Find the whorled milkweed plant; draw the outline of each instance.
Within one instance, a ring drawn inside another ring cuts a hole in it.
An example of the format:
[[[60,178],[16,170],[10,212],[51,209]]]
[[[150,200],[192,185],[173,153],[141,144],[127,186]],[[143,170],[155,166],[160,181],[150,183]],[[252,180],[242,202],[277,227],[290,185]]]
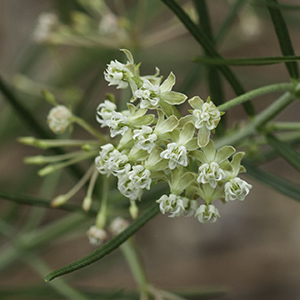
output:
[[[115,216],[111,221],[111,214],[116,204],[110,202],[108,191],[111,184],[116,184],[120,194],[124,196],[124,205],[128,205],[129,214],[126,218],[131,217],[134,221],[139,215],[138,203],[143,201],[143,194],[145,190],[151,191],[154,185],[167,183],[168,187],[158,199],[152,199],[153,204],[163,213],[171,217],[194,217],[202,223],[215,222],[221,216],[215,203],[219,200],[224,203],[236,200],[244,201],[252,186],[238,176],[246,169],[240,164],[245,152],[236,152],[235,148],[229,145],[225,145],[217,149],[212,138],[223,114],[209,98],[205,101],[198,96],[190,98],[183,94],[172,90],[175,83],[175,75],[171,72],[164,81],[157,67],[154,75],[140,76],[140,64],[135,63],[130,51],[122,49],[127,58],[127,62],[111,61],[104,72],[104,77],[108,84],[120,89],[130,89],[131,95],[125,110],[118,110],[114,97],[111,93],[96,108],[96,118],[99,124],[99,130],[92,127],[84,120],[74,115],[68,107],[58,104],[50,92],[44,92],[45,96],[54,106],[50,111],[47,118],[50,129],[57,134],[63,133],[73,123],[80,125],[97,139],[88,141],[62,140],[53,141],[39,140],[29,137],[20,139],[21,142],[43,148],[59,146],[80,146],[81,150],[51,157],[39,156],[26,158],[26,163],[49,164],[40,170],[39,175],[44,176],[69,165],[87,159],[94,158],[94,162],[81,179],[70,191],[53,199],[52,206],[58,206],[64,204],[88,182],[87,195],[82,202],[82,208],[88,212],[92,205],[92,197],[97,177],[102,175],[102,187],[101,204],[94,224],[87,232],[90,242],[96,246],[101,246],[108,238],[108,231],[119,234],[128,227],[129,223],[121,216]],[[188,113],[182,116],[176,106],[186,103],[189,107]],[[107,135],[103,134],[101,128],[107,128]],[[147,284],[145,292],[152,292]]]
[[[278,122],[274,119],[287,107],[300,99],[299,73],[297,63],[300,59],[295,53],[282,10],[300,9],[298,5],[281,4],[278,0],[228,1],[228,11],[217,32],[213,32],[209,19],[208,0],[195,0],[182,5],[174,0],[161,0],[175,15],[168,21],[163,15],[160,32],[145,31],[143,27],[148,22],[147,5],[156,12],[156,1],[138,0],[128,14],[122,1],[115,1],[116,7],[107,0],[72,0],[74,9],[64,16],[65,8],[61,11],[61,16],[52,12],[43,13],[38,20],[32,38],[40,45],[50,45],[51,50],[59,46],[79,48],[82,53],[66,69],[75,63],[82,64],[80,71],[88,67],[83,63],[98,63],[99,53],[94,48],[100,49],[106,56],[101,75],[109,89],[117,89],[116,94],[106,94],[93,108],[96,127],[78,112],[83,105],[72,104],[66,97],[75,100],[82,96],[77,88],[63,92],[59,87],[53,93],[64,94],[57,97],[47,90],[42,91],[43,97],[53,106],[46,117],[50,130],[59,137],[54,140],[29,111],[0,79],[0,90],[17,112],[41,138],[29,137],[20,138],[19,142],[46,150],[52,150],[55,154],[26,157],[24,162],[43,166],[37,173],[42,177],[64,169],[70,169],[77,178],[76,184],[68,188],[64,186],[65,192],[54,196],[51,202],[0,192],[0,196],[21,203],[57,208],[80,212],[51,226],[25,234],[12,243],[14,251],[6,250],[0,259],[0,268],[11,263],[25,252],[24,259],[46,276],[47,281],[82,268],[99,260],[119,247],[128,262],[138,287],[138,293],[100,293],[104,299],[150,299],[181,300],[189,299],[154,287],[147,278],[133,235],[146,223],[160,213],[171,218],[188,217],[195,219],[194,226],[206,226],[221,219],[220,206],[236,200],[243,201],[253,188],[244,178],[243,172],[300,202],[300,186],[259,168],[259,164],[280,156],[300,172],[300,155],[294,148],[300,141],[299,122]],[[187,31],[203,49],[203,54],[193,58],[194,69],[189,70],[188,85],[198,84],[199,74],[206,68],[210,98],[206,99],[200,95],[190,95],[187,89],[183,89],[187,95],[175,90],[176,78],[173,72],[163,78],[157,66],[151,76],[142,74],[141,62],[136,62],[131,52],[155,46],[161,42],[183,35]],[[263,7],[269,14],[275,30],[282,56],[226,59],[216,49],[230,28],[236,15],[240,15],[240,35],[260,27],[259,15],[252,8]],[[86,242],[94,246],[95,250],[86,256],[51,273],[38,257],[33,260],[30,252],[55,236],[72,230],[79,225],[87,234]],[[290,78],[289,82],[268,84],[246,92],[241,81],[229,66],[260,66],[284,62]],[[243,106],[247,119],[233,127],[225,125],[226,112],[236,106]],[[74,289],[64,282],[58,281],[57,289],[63,297],[76,300],[87,300],[85,293]],[[257,113],[251,100],[257,97],[274,92],[283,93]],[[40,85],[20,73],[16,80],[16,87],[24,92],[40,90]],[[226,101],[222,88],[223,79],[237,96]],[[111,57],[110,49],[121,49],[124,59],[120,61]],[[1,218],[0,229],[8,235],[13,231]],[[84,132],[83,139],[73,138],[72,132],[79,128]],[[71,204],[74,196],[82,200],[80,206]],[[249,8],[244,13],[239,12],[245,4]],[[88,217],[93,220],[90,224],[83,223]],[[211,295],[219,295],[216,289]],[[29,221],[28,229],[34,223]],[[65,99],[63,103],[56,99]]]

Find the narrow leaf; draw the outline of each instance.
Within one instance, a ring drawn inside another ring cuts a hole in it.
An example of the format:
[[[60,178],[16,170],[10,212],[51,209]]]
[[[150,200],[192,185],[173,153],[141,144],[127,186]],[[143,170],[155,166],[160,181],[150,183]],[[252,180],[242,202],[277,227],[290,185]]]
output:
[[[285,21],[281,12],[279,8],[268,5],[273,3],[278,4],[277,0],[268,0],[266,4],[268,7],[269,12],[271,16],[272,20],[276,33],[280,46],[282,54],[285,56],[294,56],[294,51],[287,27]],[[294,62],[287,62],[286,65],[287,68],[289,73],[292,78],[297,79],[299,76],[297,64]]]
[[[224,59],[202,56],[201,57],[197,57],[193,59],[196,62],[204,64],[213,65],[221,65],[242,66],[250,66],[269,65],[281,63],[291,62],[295,62],[300,60],[300,56],[290,56],[274,57],[270,57],[248,58],[228,58],[230,59],[222,58]]]
[[[268,142],[277,153],[281,156],[297,170],[300,172],[300,154],[296,151],[289,145],[286,143],[281,141],[271,134],[265,135]]]
[[[0,198],[5,199],[10,201],[21,205],[25,205],[55,209],[59,209],[67,211],[77,212],[81,212],[82,213],[87,214],[86,212],[82,210],[82,207],[77,205],[67,204],[61,205],[57,207],[52,207],[51,204],[51,200],[32,197],[27,195],[10,193],[0,191]],[[96,215],[97,213],[98,212],[92,209],[87,213],[89,214]]]
[[[295,200],[300,202],[300,186],[297,185],[291,182],[262,170],[252,166],[244,161],[243,164],[246,168],[247,169],[247,173],[255,179],[264,183],[268,185],[279,192]]]
[[[154,202],[145,212],[126,229],[121,233],[108,242],[98,249],[92,252],[86,256],[80,259],[57,270],[52,272],[45,277],[46,282],[50,281],[57,277],[64,275],[82,268],[99,260],[117,248],[136,232],[145,224],[159,212],[159,206]]]
[[[160,0],[163,2],[174,12],[188,30],[196,40],[204,49],[211,57],[222,58],[215,48],[213,44],[206,36],[203,32],[190,18],[178,4],[175,0]],[[217,67],[231,85],[237,95],[244,94],[245,90],[237,78],[231,70],[226,66],[221,65]],[[255,114],[254,109],[251,103],[248,102],[243,104],[246,111],[249,116],[254,116]]]

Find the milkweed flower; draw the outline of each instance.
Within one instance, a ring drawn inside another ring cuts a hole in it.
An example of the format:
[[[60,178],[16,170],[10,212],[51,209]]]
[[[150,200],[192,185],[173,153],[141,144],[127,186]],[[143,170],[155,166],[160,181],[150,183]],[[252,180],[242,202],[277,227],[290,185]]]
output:
[[[229,201],[238,200],[243,201],[248,194],[249,194],[250,190],[252,187],[252,185],[243,180],[238,177],[231,179],[230,181],[225,184],[225,189],[224,187],[225,193],[225,201]]]
[[[91,226],[87,233],[89,240],[90,244],[91,244],[94,246],[98,246],[102,245],[105,240],[107,240],[108,236],[106,231],[103,229],[98,228],[95,226]]]
[[[225,172],[222,170],[217,162],[211,162],[210,164],[206,163],[202,164],[199,168],[199,175],[197,179],[198,182],[203,184],[208,183],[212,188],[216,187],[218,182],[223,180],[227,177],[226,176]]]
[[[127,83],[128,78],[132,76],[132,74],[126,66],[126,64],[124,64],[116,60],[112,61],[108,64],[106,69],[104,73],[104,77],[107,82],[109,82],[109,86],[113,85],[117,85],[117,89],[124,89],[128,87],[128,81]]]
[[[63,133],[72,122],[72,114],[69,109],[66,106],[60,105],[53,107],[50,111],[48,115],[47,120],[49,127],[54,133],[58,134]]]
[[[210,205],[202,204],[197,210],[195,214],[195,217],[197,217],[199,221],[199,222],[203,223],[212,222],[210,223],[216,222],[217,219],[221,217],[220,216],[218,209],[213,205]]]

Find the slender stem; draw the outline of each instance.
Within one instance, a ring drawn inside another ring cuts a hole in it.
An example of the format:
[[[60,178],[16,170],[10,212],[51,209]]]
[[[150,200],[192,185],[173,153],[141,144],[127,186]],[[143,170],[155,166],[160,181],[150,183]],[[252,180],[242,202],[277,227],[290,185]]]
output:
[[[61,169],[79,162],[85,160],[89,158],[95,157],[97,155],[98,151],[92,151],[90,152],[84,153],[81,155],[74,157],[76,158],[71,159],[66,162],[59,163],[55,164],[51,164],[41,169],[38,173],[40,176],[44,176],[53,172],[59,169]]]
[[[97,228],[98,227],[100,229],[104,228],[106,223],[107,211],[107,205],[109,186],[109,179],[107,176],[103,176],[102,189],[102,193],[101,206],[95,222]]]
[[[269,124],[268,125],[268,129],[272,130],[300,130],[300,122],[273,122]]]
[[[94,164],[92,164],[89,169],[88,169],[84,175],[78,182],[70,191],[63,195],[60,195],[53,199],[52,203],[51,204],[52,207],[56,207],[61,205],[65,203],[72,197],[83,187],[90,177],[91,176],[94,169]]]
[[[87,131],[92,135],[94,136],[101,141],[105,143],[107,142],[106,138],[99,132],[97,130],[84,120],[76,116],[73,116],[72,118],[74,122],[81,126],[83,128]]]
[[[136,282],[139,288],[141,295],[141,299],[148,299],[147,295],[148,293],[148,282],[145,270],[143,264],[143,263],[137,249],[137,246],[135,242],[133,237],[129,239],[124,243],[120,246],[121,250],[127,261],[129,265]]]
[[[255,133],[255,131],[277,115],[287,106],[295,99],[295,96],[288,92],[287,92],[275,101],[268,107],[254,118],[253,122],[250,123],[245,127],[234,134],[221,139],[216,142],[216,148],[220,148],[226,145],[234,145],[241,142],[245,138]]]
[[[59,162],[65,160],[71,159],[78,156],[79,155],[86,153],[85,151],[75,151],[77,152],[72,152],[59,155],[49,156],[44,156],[40,155],[36,156],[25,157],[24,161],[28,164],[42,164]]]
[[[225,111],[235,106],[239,105],[248,101],[256,97],[266,94],[278,91],[287,91],[292,92],[294,89],[294,85],[291,83],[281,83],[277,84],[274,84],[266,86],[253,90],[242,95],[232,99],[225,103],[217,107],[221,111]]]
[[[51,285],[52,285],[53,289],[54,289],[62,295],[68,299],[79,300],[88,300],[90,299],[80,292],[76,290],[62,279],[60,278],[54,282],[47,283]],[[24,259],[40,276],[44,277],[45,275],[46,274],[50,272],[50,268],[48,267],[44,261],[37,257],[32,255],[27,255]]]

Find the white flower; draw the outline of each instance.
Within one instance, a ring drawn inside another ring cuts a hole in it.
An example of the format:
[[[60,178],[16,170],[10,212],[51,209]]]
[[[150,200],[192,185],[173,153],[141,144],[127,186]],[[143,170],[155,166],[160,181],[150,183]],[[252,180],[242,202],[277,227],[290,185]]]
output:
[[[199,175],[197,179],[198,182],[203,184],[208,183],[214,189],[217,185],[218,181],[220,181],[226,178],[226,173],[222,170],[217,162],[211,162],[210,164],[206,163],[202,164],[199,168]]]
[[[217,125],[220,119],[220,112],[213,103],[214,102],[209,102],[203,104],[201,109],[194,109],[193,112],[194,117],[196,118],[195,123],[195,127],[199,129],[200,128],[204,126],[209,130],[213,130]]]
[[[210,222],[212,223],[216,221],[218,217],[219,219],[220,217],[219,212],[217,208],[213,205],[208,205],[202,204],[197,210],[195,214],[195,217],[197,217],[199,221],[199,222],[204,223]]]
[[[119,176],[121,175],[130,169],[130,165],[128,162],[129,160],[127,155],[121,153],[117,150],[116,150],[112,144],[107,144],[101,147],[103,151],[100,151],[99,156],[96,157],[95,162],[96,167],[99,172],[104,175],[108,175],[112,174],[115,176]]]
[[[109,237],[104,229],[100,229],[95,226],[91,226],[87,233],[89,240],[90,244],[91,244],[94,246],[99,246]]]
[[[165,195],[161,196],[160,200],[155,201],[160,204],[159,205],[160,211],[164,214],[167,212],[172,214],[168,216],[171,217],[176,217],[185,215],[187,213],[187,209],[189,205],[189,199],[185,197],[178,196],[174,194],[170,194],[169,196]]]
[[[148,79],[144,79],[142,87],[136,91],[135,90],[135,95],[136,97],[141,99],[141,102],[140,107],[143,108],[149,108],[147,107],[153,108],[157,107],[160,99],[159,97],[160,91],[159,85],[157,84],[152,84]]]
[[[243,201],[248,194],[252,186],[245,181],[239,178],[240,177],[235,177],[225,184],[225,189],[224,187],[225,193],[225,200],[228,201],[238,200]]]
[[[42,13],[38,18],[38,23],[33,33],[33,38],[35,42],[40,43],[47,42],[49,39],[53,30],[58,24],[59,23],[57,15],[53,13]]]
[[[169,161],[169,167],[171,170],[175,169],[178,165],[187,166],[188,164],[188,160],[187,151],[186,147],[182,145],[178,145],[177,143],[173,142],[174,143],[169,143],[166,150],[162,151],[160,155],[162,158],[170,160]]]
[[[143,125],[142,128],[143,129],[135,129],[133,132],[133,139],[137,141],[136,146],[137,148],[145,150],[149,153],[153,150],[155,146],[155,141],[157,140],[157,136],[154,132],[153,134],[153,130],[151,127]]]
[[[102,18],[100,22],[98,27],[100,34],[107,35],[109,35],[117,33],[118,29],[120,29],[119,26],[117,16],[111,13],[106,13]]]
[[[97,121],[101,124],[101,128],[102,127],[108,126],[107,121],[109,121],[112,117],[112,113],[115,112],[116,108],[117,108],[115,104],[108,100],[105,100],[104,103],[99,104],[99,105],[97,108],[97,113],[96,117]]]
[[[117,217],[111,222],[110,227],[111,232],[115,235],[117,235],[121,233],[123,231],[129,226],[129,222],[121,217]]]
[[[59,105],[52,108],[49,113],[47,119],[48,124],[51,130],[56,134],[63,133],[71,123],[72,114],[69,109],[65,106],[61,105]]]
[[[117,85],[117,89],[124,89],[128,87],[128,82],[126,81],[126,77],[129,76],[129,77],[132,75],[130,71],[126,68],[126,65],[121,63],[116,60],[115,61],[111,61],[107,66],[107,68],[105,72],[104,71],[105,80],[109,82],[109,86],[112,85]]]
[[[110,134],[112,138],[116,136],[117,135],[122,135],[122,137],[129,128],[127,125],[128,125],[128,117],[119,112],[112,111],[110,120],[106,120],[106,123],[107,125],[110,129]]]
[[[151,181],[151,172],[147,169],[145,169],[142,165],[132,166],[132,170],[123,174],[119,178],[118,184],[118,188],[122,194],[131,200],[136,200],[141,198],[142,193],[145,188],[149,190],[150,189]]]

